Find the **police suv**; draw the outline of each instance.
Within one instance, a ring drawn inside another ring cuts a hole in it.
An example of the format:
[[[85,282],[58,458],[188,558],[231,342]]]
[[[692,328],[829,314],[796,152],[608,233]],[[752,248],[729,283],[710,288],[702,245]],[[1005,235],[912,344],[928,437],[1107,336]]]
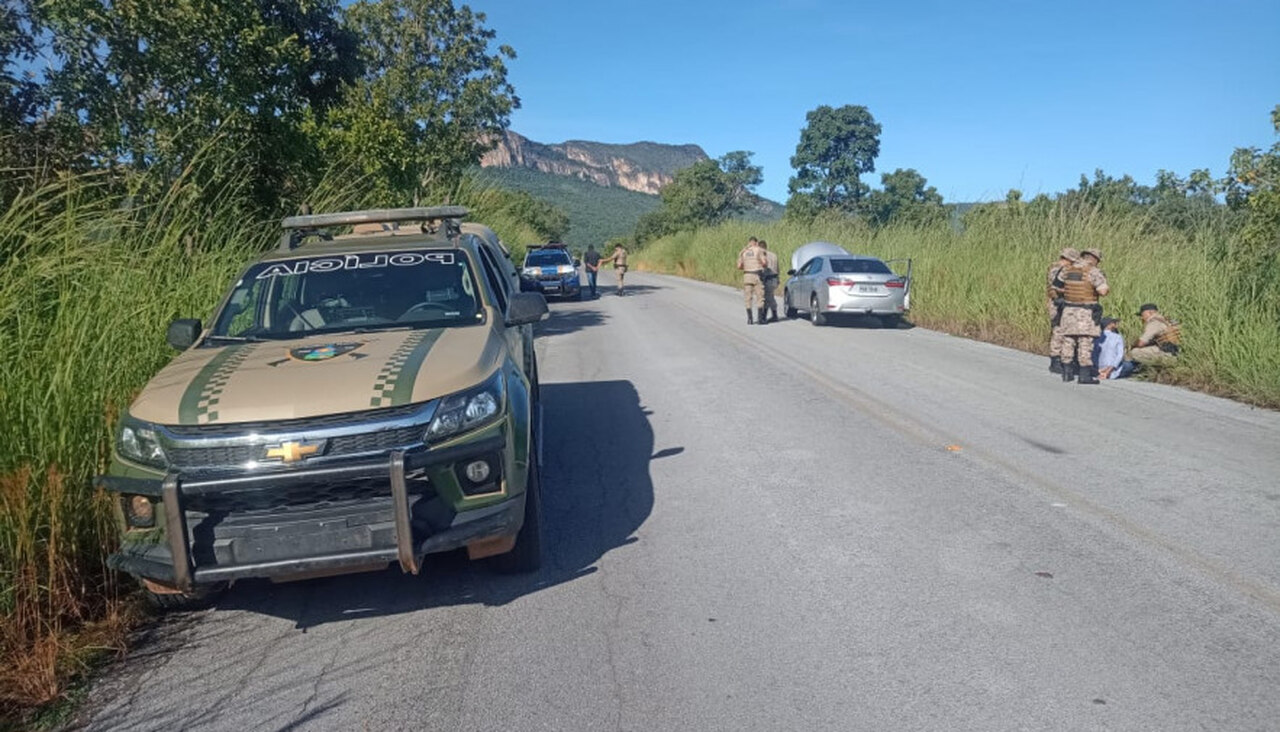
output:
[[[460,221],[468,212],[456,206],[337,213],[285,218],[280,248],[246,268],[205,325],[198,320],[176,320],[168,327],[168,342],[182,353],[154,376],[120,419],[110,468],[97,482],[115,495],[123,542],[109,565],[139,578],[156,605],[175,608],[206,600],[234,579],[254,577],[292,579],[384,568],[391,562],[414,574],[427,554],[464,548],[472,559],[491,557],[503,570],[526,571],[537,568],[541,557],[537,419],[538,379],[531,324],[548,313],[542,294],[520,292],[518,273],[497,237],[485,226]]]

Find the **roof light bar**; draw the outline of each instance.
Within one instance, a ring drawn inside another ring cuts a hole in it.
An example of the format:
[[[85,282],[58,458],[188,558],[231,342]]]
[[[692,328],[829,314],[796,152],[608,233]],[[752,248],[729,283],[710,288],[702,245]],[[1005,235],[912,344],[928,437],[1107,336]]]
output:
[[[468,215],[469,210],[462,206],[436,206],[426,207],[366,210],[286,217],[281,223],[282,228],[286,230],[315,229],[367,223],[390,223],[410,221],[430,221],[448,219],[461,219]]]

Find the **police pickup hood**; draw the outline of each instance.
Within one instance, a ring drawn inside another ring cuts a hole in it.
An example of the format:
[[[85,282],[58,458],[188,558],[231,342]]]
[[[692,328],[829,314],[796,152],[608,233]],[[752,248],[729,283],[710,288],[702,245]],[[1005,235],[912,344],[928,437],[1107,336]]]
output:
[[[500,335],[482,323],[472,326],[437,329],[398,330],[367,333],[334,333],[300,339],[267,341],[192,348],[177,357],[150,381],[129,409],[131,416],[156,424],[181,425],[269,421],[348,413],[426,401],[477,385],[501,365],[504,351]]]

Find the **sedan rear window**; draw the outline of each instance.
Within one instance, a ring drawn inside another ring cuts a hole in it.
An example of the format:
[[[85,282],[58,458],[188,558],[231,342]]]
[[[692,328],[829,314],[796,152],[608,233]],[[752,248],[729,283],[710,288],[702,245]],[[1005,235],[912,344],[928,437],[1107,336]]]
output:
[[[893,274],[888,266],[879,260],[871,259],[830,259],[831,266],[834,273],[883,274]]]

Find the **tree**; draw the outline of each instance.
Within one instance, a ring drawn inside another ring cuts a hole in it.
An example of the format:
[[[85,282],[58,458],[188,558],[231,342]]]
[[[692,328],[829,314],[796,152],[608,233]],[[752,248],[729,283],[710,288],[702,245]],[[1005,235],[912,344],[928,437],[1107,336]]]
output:
[[[824,105],[809,112],[791,163],[796,172],[789,182],[788,213],[805,216],[824,210],[842,210],[849,213],[858,213],[869,189],[860,179],[861,174],[874,172],[874,162],[879,153],[879,137],[882,129],[865,106],[847,105],[837,108]]]
[[[762,180],[760,167],[751,164],[749,151],[733,151],[717,160],[705,159],[677,171],[672,181],[660,190],[661,207],[642,216],[636,227],[636,240],[643,243],[677,231],[714,225],[751,207],[754,201],[751,189]]]
[[[456,8],[450,0],[361,0],[347,9],[348,28],[361,38],[364,75],[346,88],[343,103],[315,126],[325,151],[358,164],[389,195],[405,199],[433,186],[445,191],[454,186],[468,166],[475,165],[520,103],[507,79],[506,60],[515,58],[514,50],[503,44],[492,54],[488,48],[496,33],[484,26],[485,16],[464,5]]]
[[[728,176],[735,188],[734,193],[734,205],[742,205],[744,209],[750,205],[750,200],[753,194],[753,189],[762,182],[762,167],[751,164],[751,157],[754,153],[747,151],[732,151],[718,158],[719,168]]]
[[[340,85],[356,78],[356,39],[339,26],[337,0],[185,0],[181,2],[116,2],[112,0],[47,0],[39,4],[59,65],[50,75],[49,90],[63,117],[86,129],[91,164],[151,170],[153,181],[179,176],[216,135],[222,148],[244,152],[250,161],[259,200],[269,205],[286,189],[299,187],[293,176],[305,170],[310,145],[301,127],[305,116],[334,102]]]
[[[867,196],[865,208],[869,222],[880,225],[898,221],[920,224],[938,222],[946,217],[943,199],[934,187],[928,186],[925,178],[913,169],[899,169],[882,175],[883,190],[873,191]]]
[[[1280,309],[1280,141],[1266,151],[1253,148],[1238,148],[1232,157],[1226,185],[1228,203],[1234,208],[1245,212],[1247,218],[1240,233],[1239,251],[1233,253],[1232,262],[1239,272],[1237,297],[1247,302],[1264,302],[1272,308]],[[1276,134],[1280,136],[1280,104],[1271,111],[1271,122]]]

